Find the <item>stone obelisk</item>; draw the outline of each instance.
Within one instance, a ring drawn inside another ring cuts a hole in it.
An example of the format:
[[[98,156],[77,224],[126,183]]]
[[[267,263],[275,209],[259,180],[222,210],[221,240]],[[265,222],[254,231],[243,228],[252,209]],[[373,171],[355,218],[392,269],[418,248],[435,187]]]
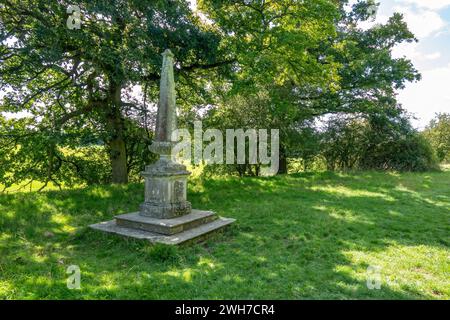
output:
[[[140,214],[144,216],[166,219],[191,213],[191,205],[186,199],[187,178],[190,174],[186,169],[186,167],[173,161],[171,152],[174,145],[173,134],[177,126],[175,86],[173,68],[173,55],[170,50],[166,50],[163,54],[163,62],[160,85],[160,96],[158,106],[154,141],[150,147],[151,152],[159,154],[160,158],[156,163],[148,166],[142,174],[145,179],[145,201],[140,208]]]
[[[187,180],[190,174],[184,165],[177,163],[172,157],[172,149],[176,142],[173,134],[177,126],[175,86],[173,69],[174,57],[170,50],[166,50],[163,54],[163,62],[161,74],[160,91],[154,141],[150,147],[151,151],[159,155],[157,162],[147,166],[142,174],[145,180],[145,200],[140,206],[140,211],[116,216],[114,220],[99,223],[89,226],[94,229],[137,239],[143,239],[153,242],[175,245],[195,240],[201,240],[212,233],[234,222],[234,219],[219,217],[213,211],[193,210],[186,198]]]

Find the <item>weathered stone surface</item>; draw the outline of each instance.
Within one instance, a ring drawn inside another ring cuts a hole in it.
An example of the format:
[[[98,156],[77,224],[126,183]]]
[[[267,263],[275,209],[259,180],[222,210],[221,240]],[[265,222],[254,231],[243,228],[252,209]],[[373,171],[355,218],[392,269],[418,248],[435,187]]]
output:
[[[161,75],[160,90],[156,128],[155,140],[150,147],[151,151],[160,155],[159,160],[154,164],[147,166],[145,171],[142,174],[145,180],[145,201],[140,207],[140,215],[161,219],[169,219],[192,213],[191,205],[186,198],[187,179],[190,174],[186,169],[186,167],[172,160],[171,156],[171,152],[174,142],[172,139],[172,133],[176,128],[176,106],[175,87],[173,71],[173,54],[167,49],[163,54],[163,63]]]
[[[157,175],[152,175],[145,172],[145,201],[140,207],[140,215],[163,219],[169,219],[191,213],[191,204],[186,200],[187,176],[179,174]]]
[[[145,231],[138,229],[124,227],[118,226],[114,220],[91,225],[90,227],[97,230],[132,238],[150,241],[152,243],[160,243],[170,245],[177,245],[189,242],[196,242],[201,241],[212,235],[215,232],[221,231],[225,227],[229,225],[235,221],[235,219],[225,218],[219,218],[213,221],[179,233],[172,235],[164,235],[152,232]]]
[[[214,212],[208,211],[193,210],[190,214],[171,219],[159,219],[143,216],[138,213],[133,213],[121,215],[115,217],[118,226],[132,228],[167,235],[171,235],[194,228],[217,219],[218,217]]]
[[[163,52],[163,63],[161,72],[160,89],[160,94],[158,106],[156,127],[155,134],[156,141],[166,141],[164,142],[172,141],[171,136],[177,125],[176,112],[176,97],[174,77],[173,67],[174,61],[174,54],[168,49]]]

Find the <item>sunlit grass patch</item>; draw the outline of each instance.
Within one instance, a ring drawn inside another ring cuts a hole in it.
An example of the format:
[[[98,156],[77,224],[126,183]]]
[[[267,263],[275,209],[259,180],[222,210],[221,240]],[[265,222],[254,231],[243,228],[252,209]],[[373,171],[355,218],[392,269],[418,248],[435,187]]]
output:
[[[270,178],[232,178],[193,179],[189,186],[189,197],[195,208],[213,210],[224,216],[236,218],[238,222],[224,233],[202,244],[180,247],[152,246],[146,243],[103,234],[87,229],[89,224],[110,219],[117,214],[136,211],[143,198],[143,187],[140,183],[123,186],[95,186],[70,190],[41,192],[17,192],[0,195],[0,298],[7,299],[235,299],[285,299],[312,298],[331,299],[376,298],[399,299],[450,299],[450,293],[450,238],[450,171],[427,173],[386,174],[377,172],[347,173],[308,173]],[[66,287],[67,268],[73,265],[79,266],[81,273],[81,290],[71,290]],[[372,291],[367,285],[369,267],[380,267],[381,287]]]

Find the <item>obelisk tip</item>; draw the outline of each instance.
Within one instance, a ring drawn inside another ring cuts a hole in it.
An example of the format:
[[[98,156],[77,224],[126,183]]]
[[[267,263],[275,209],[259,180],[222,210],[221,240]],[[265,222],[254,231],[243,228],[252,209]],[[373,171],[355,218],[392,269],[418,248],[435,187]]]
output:
[[[174,55],[171,51],[170,49],[166,49],[162,54],[164,58],[165,57],[168,56],[173,58],[174,56]]]

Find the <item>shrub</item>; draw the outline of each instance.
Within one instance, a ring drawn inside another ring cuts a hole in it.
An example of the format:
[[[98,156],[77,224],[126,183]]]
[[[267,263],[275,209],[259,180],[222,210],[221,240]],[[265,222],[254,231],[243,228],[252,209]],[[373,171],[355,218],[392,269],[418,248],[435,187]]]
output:
[[[438,169],[436,157],[430,144],[422,137],[418,133],[413,133],[396,140],[388,141],[384,143],[377,145],[375,149],[371,150],[362,155],[360,166],[361,169],[396,170],[397,171],[425,171]]]
[[[424,171],[438,169],[437,159],[429,142],[414,130],[405,116],[390,118],[385,115],[373,115],[367,118],[361,117],[351,117],[342,116],[330,119],[322,136],[322,153],[326,161],[329,170],[365,169],[407,171]]]
[[[432,146],[440,162],[446,162],[450,163],[450,114],[442,113],[436,115],[435,119],[431,120],[429,124],[423,133],[424,136],[429,142]]]

